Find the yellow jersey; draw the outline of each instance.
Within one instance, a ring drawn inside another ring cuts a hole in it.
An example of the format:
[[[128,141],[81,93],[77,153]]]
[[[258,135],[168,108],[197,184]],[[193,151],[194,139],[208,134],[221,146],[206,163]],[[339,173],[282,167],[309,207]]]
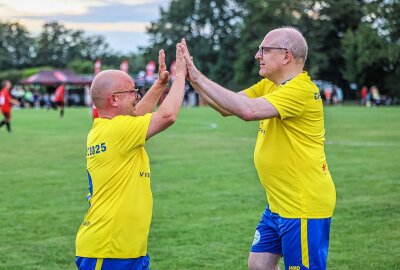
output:
[[[89,191],[88,200],[90,206],[78,231],[76,241],[76,255],[81,257],[100,258],[135,258],[147,255],[147,241],[151,223],[153,202],[150,186],[150,169],[149,160],[144,146],[148,129],[152,114],[151,113],[137,117],[129,116],[117,116],[112,119],[96,118],[87,138],[87,167],[89,183]]]
[[[254,154],[254,161],[261,183],[265,189],[270,210],[286,218],[325,218],[332,217],[336,202],[336,191],[327,165],[324,147],[325,136],[323,106],[318,87],[313,83],[306,72],[302,72],[297,76],[281,85],[278,86],[266,78],[244,91],[251,98],[263,97],[275,107],[281,116],[260,121],[257,139]]]

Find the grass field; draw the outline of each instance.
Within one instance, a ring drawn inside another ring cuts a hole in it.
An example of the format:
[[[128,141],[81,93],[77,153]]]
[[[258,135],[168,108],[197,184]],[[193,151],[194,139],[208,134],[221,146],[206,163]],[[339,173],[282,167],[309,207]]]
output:
[[[253,149],[258,126],[256,122],[247,123],[232,117],[223,118],[208,108],[190,108],[182,110],[177,122],[172,128],[150,140],[146,146],[152,165],[152,187],[154,199],[154,211],[149,243],[152,269],[212,269],[247,269],[247,258],[256,225],[266,204],[265,194],[259,182],[253,163]],[[87,133],[91,126],[91,120],[87,109],[67,109],[65,119],[58,119],[58,112],[41,110],[22,110],[13,112],[13,133],[8,135],[3,127],[0,131],[0,269],[15,270],[28,269],[43,270],[74,269],[74,242],[76,233],[86,210],[87,178],[85,168],[85,142]],[[332,223],[328,269],[400,269],[400,108],[329,107],[325,109],[326,120],[327,158],[337,191],[337,204]]]

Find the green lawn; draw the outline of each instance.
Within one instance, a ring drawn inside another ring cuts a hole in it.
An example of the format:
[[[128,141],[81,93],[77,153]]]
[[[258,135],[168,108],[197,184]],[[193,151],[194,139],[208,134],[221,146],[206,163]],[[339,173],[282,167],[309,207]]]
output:
[[[153,222],[149,242],[152,269],[212,269],[247,269],[247,258],[256,225],[266,204],[265,194],[259,182],[253,163],[253,150],[258,126],[257,122],[247,123],[233,117],[223,118],[209,108],[183,108],[175,126],[151,139],[146,146],[151,161],[154,204]],[[59,119],[58,112],[42,110],[21,110],[13,112],[13,134],[8,134],[3,126],[0,133],[0,269],[14,270],[29,269],[57,270],[74,269],[74,241],[77,230],[86,210],[87,178],[85,168],[85,147],[86,135],[92,124],[88,109],[67,109],[65,119]],[[325,109],[326,118],[327,158],[337,191],[337,205],[332,223],[328,269],[400,269],[400,108],[329,107]]]

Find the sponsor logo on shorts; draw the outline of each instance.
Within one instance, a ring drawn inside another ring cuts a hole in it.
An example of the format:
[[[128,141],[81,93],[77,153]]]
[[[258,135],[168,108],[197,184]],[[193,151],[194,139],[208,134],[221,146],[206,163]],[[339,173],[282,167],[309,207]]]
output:
[[[300,266],[289,266],[289,268],[287,269],[292,270],[300,270],[301,269]]]
[[[254,237],[254,239],[252,244],[253,246],[259,243],[260,239],[260,234],[258,230],[256,230]]]

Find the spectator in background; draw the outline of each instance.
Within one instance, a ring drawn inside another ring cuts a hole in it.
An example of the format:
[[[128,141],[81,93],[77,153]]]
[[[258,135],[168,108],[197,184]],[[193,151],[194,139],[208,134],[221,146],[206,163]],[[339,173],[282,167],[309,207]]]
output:
[[[337,94],[337,87],[338,86],[334,85],[333,84],[331,97],[332,103],[332,104],[337,105],[338,101]]]
[[[39,108],[40,107],[40,103],[41,95],[39,91],[38,90],[34,90],[33,93],[34,99],[33,97],[34,102],[34,106],[35,108]]]
[[[49,109],[51,108],[51,98],[49,94],[50,93],[45,92],[42,96],[40,101],[40,105],[42,108]]]
[[[23,104],[24,104],[24,98],[25,90],[20,86],[13,86],[11,90],[10,91],[12,97],[17,100],[20,105]]]
[[[24,95],[23,97],[24,103],[24,107],[29,108],[33,107],[34,105],[34,96],[32,92],[28,89],[29,90],[26,90]]]
[[[19,105],[19,102],[15,99],[13,99],[10,93],[11,86],[12,86],[10,81],[5,81],[3,86],[1,90],[0,91],[0,103],[2,114],[4,115],[4,119],[0,124],[0,128],[4,125],[6,125],[7,129],[8,132],[11,133],[11,115],[12,105]]]
[[[366,106],[368,94],[368,90],[367,86],[364,85],[361,89],[360,91],[361,103],[362,106]]]
[[[65,100],[64,102],[65,96],[65,84],[61,84],[56,88],[54,96],[54,101],[56,109],[59,108],[60,108],[60,116],[61,118],[64,116],[64,112]]]
[[[377,86],[373,86],[370,88],[370,92],[372,100],[372,104],[376,106],[380,105],[381,99],[381,97],[378,89]]]
[[[342,105],[343,103],[343,98],[344,100],[343,94],[343,90],[339,87],[337,87],[336,90],[337,99],[337,103],[338,105]]]
[[[330,85],[326,86],[325,85],[324,91],[325,103],[326,105],[330,105],[331,103],[332,93],[333,89],[332,91],[332,86]]]

